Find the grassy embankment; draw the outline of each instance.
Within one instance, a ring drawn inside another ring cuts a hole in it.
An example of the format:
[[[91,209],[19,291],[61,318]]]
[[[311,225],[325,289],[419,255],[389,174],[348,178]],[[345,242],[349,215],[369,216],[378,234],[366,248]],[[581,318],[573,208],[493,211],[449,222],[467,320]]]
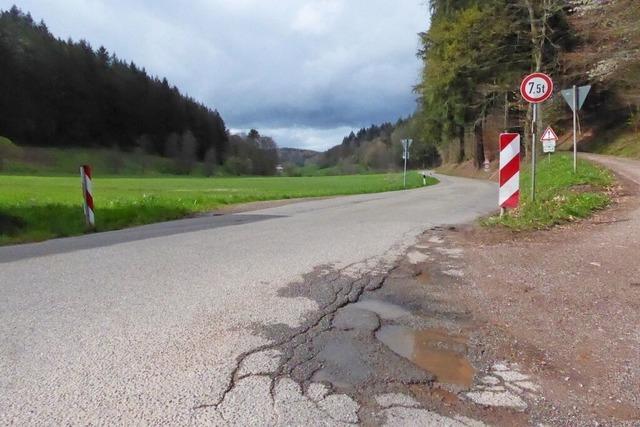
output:
[[[379,174],[346,176],[293,178],[285,177],[209,178],[187,177],[102,177],[95,174],[93,185],[96,213],[97,230],[102,231],[179,218],[202,212],[214,210],[227,205],[257,201],[380,192],[402,189],[402,174]],[[82,234],[85,230],[82,214],[80,180],[77,176],[59,177],[0,175],[0,245]],[[408,187],[413,188],[422,186],[422,179],[415,171],[408,175]],[[434,184],[438,181],[431,178],[428,184]]]
[[[521,205],[518,209],[510,211],[504,217],[494,216],[482,221],[483,225],[490,226],[500,226],[519,231],[542,229],[581,218],[586,218],[595,211],[606,207],[610,201],[605,189],[612,184],[613,178],[610,172],[587,161],[579,160],[577,174],[573,174],[573,161],[572,156],[558,153],[552,156],[550,164],[545,156],[538,162],[536,201],[532,203],[531,198],[530,164],[523,165],[521,176]]]
[[[625,128],[626,129],[615,130],[610,133],[607,138],[595,138],[588,146],[588,151],[596,153],[636,159],[640,159],[640,132],[630,130]]]
[[[0,136],[0,173],[14,175],[67,176],[76,172],[81,164],[90,164],[96,174],[105,175],[146,175],[155,176],[172,173],[173,165],[171,160],[159,156],[108,149],[29,147],[19,146],[13,143],[8,139]],[[194,174],[202,175],[202,165],[198,163],[194,169]]]

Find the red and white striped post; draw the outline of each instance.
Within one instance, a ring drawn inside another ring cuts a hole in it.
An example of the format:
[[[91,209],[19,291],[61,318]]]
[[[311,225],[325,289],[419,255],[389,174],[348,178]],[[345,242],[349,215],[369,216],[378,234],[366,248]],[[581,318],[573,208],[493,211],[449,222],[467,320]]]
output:
[[[84,165],[80,167],[83,196],[83,203],[85,219],[88,228],[95,229],[95,223],[94,204],[92,190],[92,180],[91,165]]]
[[[520,171],[520,147],[521,139],[519,134],[515,133],[504,133],[500,135],[500,161],[499,180],[500,184],[499,197],[499,205],[503,214],[506,208],[515,208],[518,206],[520,197],[519,185]]]

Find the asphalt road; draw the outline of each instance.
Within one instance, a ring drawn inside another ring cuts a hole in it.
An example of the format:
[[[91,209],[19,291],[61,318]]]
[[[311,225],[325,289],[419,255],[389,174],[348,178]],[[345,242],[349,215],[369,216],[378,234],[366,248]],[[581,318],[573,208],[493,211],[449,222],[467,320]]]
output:
[[[256,394],[265,386],[263,377],[255,377],[225,403],[221,411],[197,411],[219,401],[230,388],[230,379],[239,355],[270,341],[256,332],[256,326],[282,324],[293,328],[320,307],[312,299],[279,295],[279,290],[321,266],[341,269],[349,265],[365,269],[376,263],[391,261],[412,243],[421,232],[436,225],[466,223],[497,208],[497,187],[494,183],[442,176],[440,185],[417,190],[354,196],[304,202],[242,214],[206,217],[37,244],[0,248],[0,424],[204,424],[225,424],[222,416],[242,411],[259,414],[261,405],[274,405]],[[320,404],[325,413],[306,406],[296,412],[302,423],[318,422],[328,413],[346,412],[353,403],[341,395]],[[282,391],[275,399],[285,399],[297,385],[281,381]],[[265,421],[248,417],[236,423]]]

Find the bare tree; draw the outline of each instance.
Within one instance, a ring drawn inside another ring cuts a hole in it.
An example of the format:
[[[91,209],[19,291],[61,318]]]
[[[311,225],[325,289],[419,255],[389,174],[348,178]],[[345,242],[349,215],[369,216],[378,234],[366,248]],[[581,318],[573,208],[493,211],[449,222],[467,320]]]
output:
[[[551,45],[555,46],[551,38],[551,34],[553,30],[550,25],[550,19],[563,9],[563,2],[559,0],[522,0],[528,14],[528,21],[530,29],[532,72],[541,72],[545,59],[545,52],[546,46]],[[532,137],[533,105],[529,103],[526,118],[525,129],[525,141],[531,141]],[[541,108],[538,108],[538,119],[536,125],[536,133],[540,134],[540,126]],[[525,152],[528,158],[529,154],[528,144],[525,143]]]

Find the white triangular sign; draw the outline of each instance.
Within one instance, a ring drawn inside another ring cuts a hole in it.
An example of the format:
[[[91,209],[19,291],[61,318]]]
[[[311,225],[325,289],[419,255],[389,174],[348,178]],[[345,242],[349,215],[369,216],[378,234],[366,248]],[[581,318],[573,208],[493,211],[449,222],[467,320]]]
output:
[[[544,141],[558,141],[558,137],[554,131],[551,127],[548,127],[543,134],[541,140]]]

